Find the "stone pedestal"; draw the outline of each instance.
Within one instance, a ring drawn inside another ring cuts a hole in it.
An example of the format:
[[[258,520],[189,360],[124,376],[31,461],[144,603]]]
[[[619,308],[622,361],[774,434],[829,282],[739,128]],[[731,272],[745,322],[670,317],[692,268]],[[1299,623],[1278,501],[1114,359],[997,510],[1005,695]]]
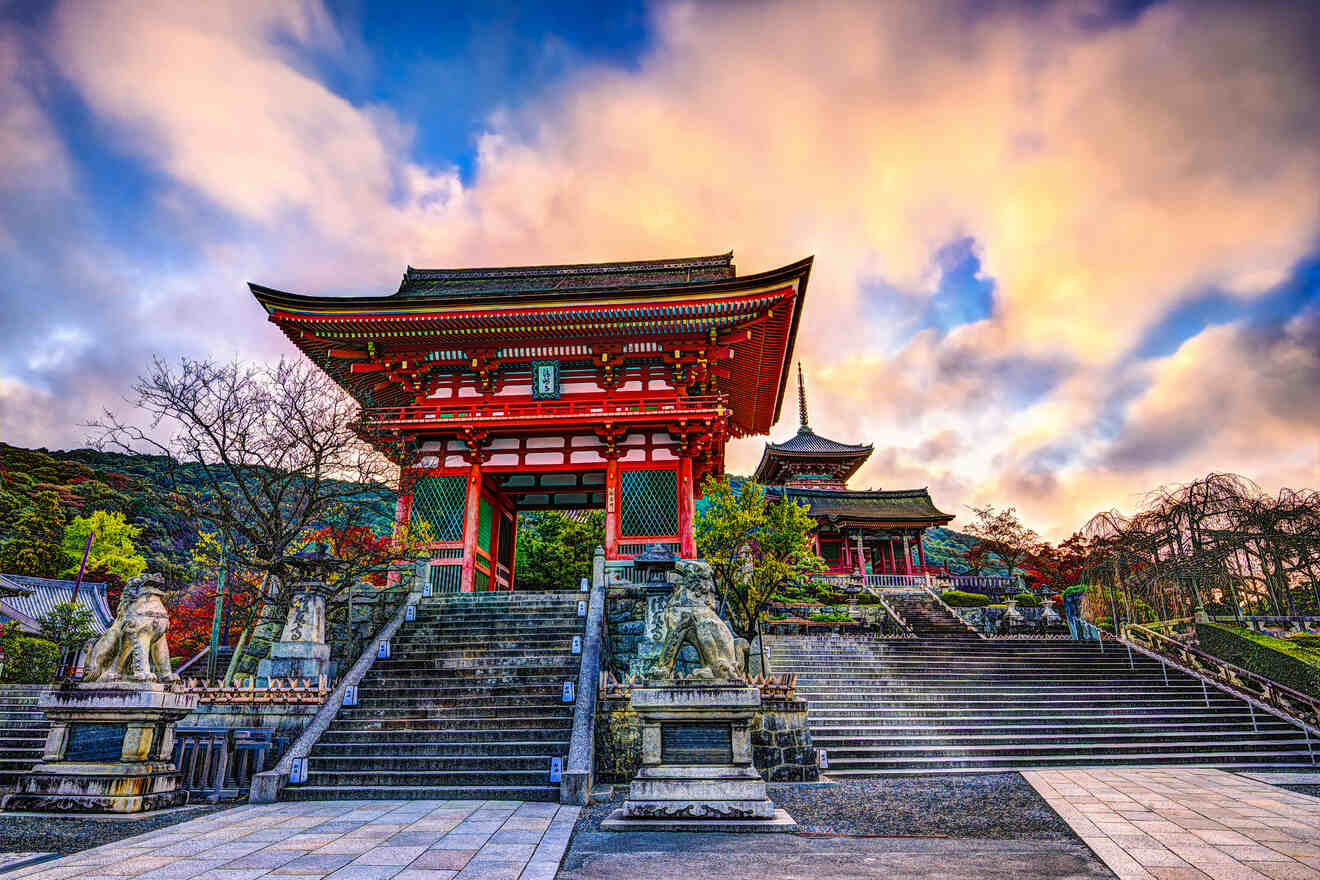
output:
[[[133,813],[179,806],[187,801],[187,793],[178,789],[178,772],[172,761],[175,722],[196,709],[197,695],[184,693],[160,683],[105,684],[93,683],[43,691],[38,704],[52,724],[42,760],[21,780],[16,792],[5,799],[4,810]]]
[[[796,831],[796,824],[766,796],[766,786],[753,765],[750,732],[751,721],[760,705],[759,689],[737,682],[654,681],[632,691],[631,704],[639,719],[642,736],[642,766],[631,783],[628,801],[600,825],[605,830],[742,831]]]
[[[269,656],[258,663],[257,675],[259,679],[282,678],[300,678],[315,679],[323,675],[333,677],[333,669],[330,660],[330,648],[326,641],[326,597],[332,588],[321,582],[308,582],[295,585],[295,590],[280,640],[272,645]]]

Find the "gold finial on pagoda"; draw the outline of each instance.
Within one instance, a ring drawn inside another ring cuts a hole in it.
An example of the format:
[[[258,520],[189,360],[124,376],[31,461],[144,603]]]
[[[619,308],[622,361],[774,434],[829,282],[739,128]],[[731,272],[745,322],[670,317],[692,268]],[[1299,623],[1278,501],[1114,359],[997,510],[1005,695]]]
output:
[[[800,428],[808,428],[808,417],[805,386],[801,364],[800,360],[798,364],[799,394],[799,406]]]

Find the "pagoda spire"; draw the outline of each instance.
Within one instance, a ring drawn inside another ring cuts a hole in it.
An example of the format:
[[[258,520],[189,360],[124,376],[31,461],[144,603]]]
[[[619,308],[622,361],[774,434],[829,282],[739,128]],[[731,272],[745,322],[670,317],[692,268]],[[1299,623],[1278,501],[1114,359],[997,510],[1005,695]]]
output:
[[[801,364],[799,360],[798,367],[798,374],[799,386],[798,390],[799,402],[799,407],[800,429],[808,429],[808,413],[805,386]]]

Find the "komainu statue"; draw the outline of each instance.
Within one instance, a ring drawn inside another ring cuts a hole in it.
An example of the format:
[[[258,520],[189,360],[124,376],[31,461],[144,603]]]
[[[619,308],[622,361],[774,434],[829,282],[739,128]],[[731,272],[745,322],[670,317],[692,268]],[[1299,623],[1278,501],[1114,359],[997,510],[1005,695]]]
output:
[[[701,665],[692,672],[695,677],[706,679],[745,679],[749,643],[744,639],[735,637],[727,624],[721,619],[713,608],[714,588],[709,564],[699,560],[681,561],[676,576],[678,582],[667,604],[662,618],[663,644],[656,669],[671,675],[679,652],[684,644],[691,643],[698,653]]]
[[[86,665],[83,682],[111,682],[126,679],[143,682],[164,681],[178,681],[178,676],[172,672],[166,634],[170,621],[164,602],[163,578],[159,574],[149,573],[134,577],[125,585],[114,622],[96,641]]]

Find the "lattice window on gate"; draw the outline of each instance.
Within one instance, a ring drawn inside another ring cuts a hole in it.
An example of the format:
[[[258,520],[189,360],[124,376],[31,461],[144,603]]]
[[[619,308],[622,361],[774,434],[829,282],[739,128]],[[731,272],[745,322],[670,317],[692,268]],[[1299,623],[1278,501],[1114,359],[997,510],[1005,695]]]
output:
[[[491,549],[493,510],[489,501],[484,498],[480,500],[477,534],[477,546],[489,553]]]
[[[410,527],[415,534],[426,534],[434,541],[456,541],[462,539],[465,514],[466,490],[466,478],[460,475],[417,478],[413,484]]]
[[[673,470],[634,470],[620,472],[620,535],[625,536],[667,536],[676,534],[678,526],[677,495],[677,472]]]

